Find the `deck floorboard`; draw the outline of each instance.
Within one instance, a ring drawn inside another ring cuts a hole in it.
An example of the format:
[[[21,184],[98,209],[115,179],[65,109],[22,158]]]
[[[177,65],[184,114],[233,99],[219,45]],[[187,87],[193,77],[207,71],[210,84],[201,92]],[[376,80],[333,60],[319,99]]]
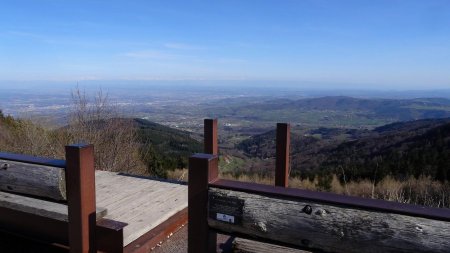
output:
[[[108,209],[105,218],[128,223],[124,230],[124,245],[127,245],[168,219],[175,214],[188,206],[187,186],[180,184],[124,175],[118,173],[102,171],[96,171],[96,190],[97,206]]]

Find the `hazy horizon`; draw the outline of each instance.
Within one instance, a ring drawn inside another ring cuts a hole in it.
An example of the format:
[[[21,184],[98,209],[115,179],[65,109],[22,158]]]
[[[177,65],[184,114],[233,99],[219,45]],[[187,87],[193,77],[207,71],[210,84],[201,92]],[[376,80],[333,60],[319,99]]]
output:
[[[450,3],[446,1],[295,1],[217,1],[213,2],[191,1],[138,1],[129,2],[113,1],[82,1],[72,2],[47,0],[34,2],[20,1],[4,1],[0,10],[0,86],[9,85],[13,81],[32,82],[38,80],[56,85],[64,83],[110,82],[114,80],[152,82],[209,82],[215,86],[218,81],[257,83],[283,83],[304,88],[337,89],[362,89],[401,90],[446,89],[450,87]]]
[[[268,88],[285,88],[301,90],[326,91],[365,91],[386,92],[391,91],[395,92],[408,91],[450,91],[450,86],[438,87],[418,86],[398,87],[391,85],[382,86],[372,83],[368,85],[363,83],[344,83],[322,82],[281,81],[279,80],[194,80],[190,79],[170,80],[119,80],[84,80],[66,81],[44,80],[31,80],[27,81],[19,80],[0,80],[0,89],[8,90],[9,89],[26,89],[36,87],[48,89],[55,89],[68,88],[73,89],[77,87],[90,90],[95,89],[137,88],[165,87],[171,89],[179,87],[187,88],[191,87],[202,88],[200,87],[211,88],[231,88],[236,87],[261,89]]]

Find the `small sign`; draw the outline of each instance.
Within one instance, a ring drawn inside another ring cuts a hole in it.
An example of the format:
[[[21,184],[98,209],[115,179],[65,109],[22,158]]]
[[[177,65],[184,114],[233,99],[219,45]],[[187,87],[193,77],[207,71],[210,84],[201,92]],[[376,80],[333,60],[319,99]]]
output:
[[[229,223],[234,224],[235,222],[234,216],[218,213],[216,215],[216,219],[220,221],[228,222]]]
[[[242,224],[243,210],[244,204],[244,200],[233,196],[218,195],[210,193],[209,198],[208,210],[210,219],[211,218],[222,222],[226,222],[232,224]]]

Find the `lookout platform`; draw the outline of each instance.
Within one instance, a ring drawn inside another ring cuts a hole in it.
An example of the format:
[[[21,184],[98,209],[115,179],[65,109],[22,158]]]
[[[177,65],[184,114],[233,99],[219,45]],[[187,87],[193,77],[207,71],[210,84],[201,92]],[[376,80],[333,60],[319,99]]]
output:
[[[164,226],[164,222],[172,218],[171,223],[166,225],[173,228],[167,228],[160,227],[159,230],[166,230],[169,234],[176,230],[187,222],[187,209],[188,201],[187,186],[183,184],[127,175],[121,173],[117,173],[104,171],[96,171],[95,175],[96,179],[96,192],[97,206],[106,208],[107,212],[105,218],[122,222],[129,224],[124,227],[124,244],[125,248],[130,248],[130,244],[137,249],[145,240],[144,236],[149,238],[153,235],[147,233],[151,232],[156,233],[154,229],[160,226]],[[156,240],[158,244],[161,238]]]
[[[187,223],[188,189],[186,184],[179,182],[130,175],[122,173],[103,171],[95,171],[95,196],[97,211],[97,225],[100,220],[111,220],[125,225],[123,229],[123,252],[132,253],[150,252],[154,248]],[[15,194],[7,192],[0,192],[0,209],[2,213],[9,214],[9,210],[26,215],[25,213],[33,215],[32,224],[25,222],[24,227],[33,231],[33,227],[41,227],[35,218],[42,217],[45,221],[54,220],[56,225],[61,222],[65,223],[69,222],[68,211],[68,206],[62,203],[47,201],[47,200],[25,195]],[[8,220],[15,219],[20,216],[6,216],[0,221],[0,233],[4,232],[3,227],[17,235],[27,237],[17,226],[10,226]],[[9,164],[8,170],[24,165],[19,162],[0,160]],[[1,242],[2,252],[8,252],[9,247],[4,245],[8,240]],[[63,231],[51,233],[58,235]],[[50,228],[55,225],[47,224]],[[53,243],[44,239],[48,243]]]

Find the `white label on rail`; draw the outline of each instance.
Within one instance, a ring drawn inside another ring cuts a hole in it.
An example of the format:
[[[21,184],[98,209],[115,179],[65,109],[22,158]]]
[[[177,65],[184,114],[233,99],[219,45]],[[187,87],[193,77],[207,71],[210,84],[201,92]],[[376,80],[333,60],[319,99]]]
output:
[[[216,213],[216,219],[220,221],[226,222],[234,224],[235,223],[235,219],[234,216],[218,213]]]

